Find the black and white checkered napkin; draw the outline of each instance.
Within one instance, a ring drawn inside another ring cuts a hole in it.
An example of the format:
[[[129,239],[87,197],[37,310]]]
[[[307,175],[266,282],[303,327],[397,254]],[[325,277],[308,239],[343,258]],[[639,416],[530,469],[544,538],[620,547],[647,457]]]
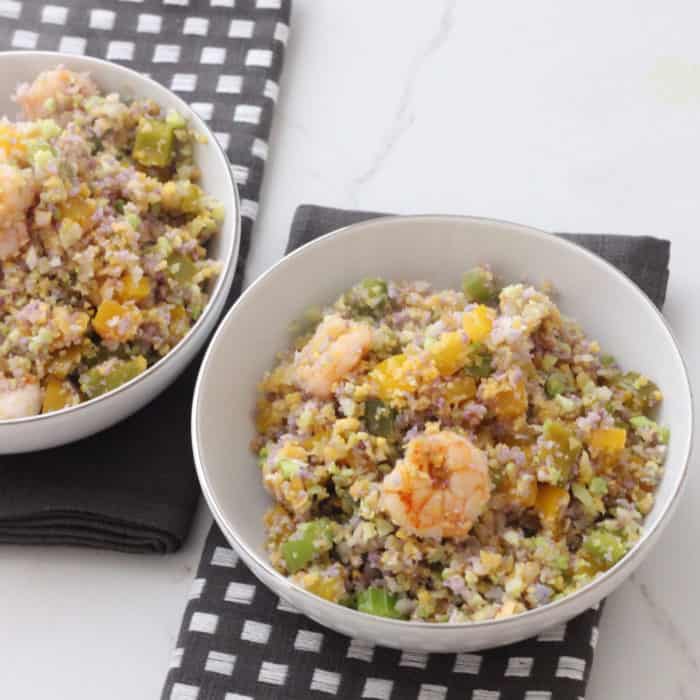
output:
[[[147,74],[180,94],[209,125],[227,150],[241,194],[242,236],[238,269],[230,301],[239,294],[267,152],[269,135],[289,29],[290,0],[54,0],[48,4],[37,0],[0,0],[0,47],[4,49],[39,49],[91,55],[112,60]],[[0,458],[0,543],[37,544],[74,544],[136,552],[168,552],[177,549],[187,535],[199,493],[194,472],[189,435],[190,406],[197,365],[196,361],[179,380],[139,413],[115,427],[80,442],[44,452]]]
[[[209,535],[191,592],[161,700],[293,700],[326,698],[392,700],[583,700],[595,650],[601,607],[597,607],[530,640],[482,653],[434,655],[377,647],[367,641],[348,638],[324,628],[294,610],[259,583],[231,549],[215,524]],[[670,243],[651,237],[561,234],[612,262],[634,280],[659,307],[665,299]],[[290,236],[288,251],[332,230],[379,215],[302,205],[296,212]]]

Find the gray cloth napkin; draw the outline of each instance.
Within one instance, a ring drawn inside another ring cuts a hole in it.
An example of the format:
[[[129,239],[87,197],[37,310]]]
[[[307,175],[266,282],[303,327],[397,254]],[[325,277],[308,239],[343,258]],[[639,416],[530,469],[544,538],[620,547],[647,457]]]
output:
[[[376,647],[372,642],[348,638],[320,626],[294,610],[259,582],[231,549],[216,524],[210,531],[193,584],[161,700],[275,700],[371,698],[377,700],[583,700],[593,660],[602,606],[589,609],[576,618],[521,643],[479,653],[433,655]],[[668,276],[670,242],[649,237],[561,234],[612,262],[638,284],[659,307],[663,304]],[[288,252],[328,232],[380,214],[348,211],[306,205],[298,208],[290,232]]]
[[[556,233],[561,237],[578,244],[605,259],[623,272],[639,286],[660,309],[664,305],[669,273],[670,241],[648,236],[572,233]],[[353,211],[310,205],[301,205],[296,211],[287,247],[287,253],[310,241],[334,230],[357,222],[386,215],[374,212]]]
[[[239,293],[256,212],[289,27],[290,0],[75,0],[49,3],[13,0],[0,3],[0,48],[56,50],[106,58],[149,75],[183,97],[207,122],[228,153],[239,189],[242,219],[242,237],[237,272],[228,305]],[[0,543],[25,544],[71,544],[133,552],[172,552],[180,547],[188,532],[199,494],[191,452],[189,422],[192,394],[199,361],[195,361],[171,387],[138,413],[114,427],[74,444],[35,453],[0,457]]]

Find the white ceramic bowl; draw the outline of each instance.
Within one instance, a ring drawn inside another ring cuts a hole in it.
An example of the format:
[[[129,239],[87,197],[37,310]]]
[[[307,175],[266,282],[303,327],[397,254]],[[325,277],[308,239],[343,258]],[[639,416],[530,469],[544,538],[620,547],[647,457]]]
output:
[[[154,398],[180,374],[202,346],[213,329],[222,310],[234,276],[239,244],[240,217],[237,191],[226,155],[206,125],[181,99],[159,84],[130,69],[100,59],[49,52],[0,52],[0,114],[14,119],[19,110],[10,98],[19,83],[31,81],[40,72],[61,64],[72,70],[89,73],[102,90],[140,98],[151,98],[165,108],[174,108],[186,118],[194,129],[207,137],[207,143],[196,145],[195,158],[202,171],[202,188],[225,206],[225,218],[220,232],[213,237],[209,246],[209,255],[223,264],[222,272],[209,287],[210,300],[203,313],[184,339],[170,353],[133,380],[108,393],[74,407],[26,418],[0,421],[0,454],[33,451],[71,442],[95,433],[129,416]]]
[[[448,217],[393,217],[358,224],[327,235],[287,256],[259,278],[234,305],[217,331],[201,367],[193,405],[192,430],[195,458],[202,487],[214,516],[233,547],[260,580],[309,617],[340,632],[388,646],[435,652],[481,650],[523,639],[574,616],[609,594],[641,563],[668,522],[685,478],[691,442],[692,411],[691,394],[684,364],[669,329],[652,303],[630,280],[602,259],[560,238],[519,225],[483,219]],[[629,554],[597,580],[561,601],[506,619],[464,624],[435,624],[393,620],[364,614],[323,600],[293,584],[269,565],[264,547],[263,513],[271,501],[261,485],[260,470],[247,448],[254,434],[253,418],[257,384],[265,371],[273,366],[275,353],[289,345],[288,324],[311,305],[328,302],[364,276],[380,276],[391,279],[426,279],[438,287],[459,287],[463,272],[474,264],[490,262],[502,280],[552,281],[558,291],[560,308],[580,321],[584,329],[625,366],[648,374],[656,380],[666,396],[658,418],[672,430],[664,475],[655,506],[645,521],[644,535]]]

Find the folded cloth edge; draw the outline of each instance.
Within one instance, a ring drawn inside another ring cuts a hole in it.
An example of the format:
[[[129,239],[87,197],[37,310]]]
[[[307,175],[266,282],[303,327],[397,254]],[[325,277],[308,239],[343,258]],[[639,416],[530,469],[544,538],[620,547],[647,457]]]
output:
[[[632,279],[657,307],[661,308],[664,304],[668,280],[671,244],[669,240],[647,235],[640,236],[608,233],[574,233],[548,232],[573,243],[581,245]],[[291,228],[291,232],[286,250],[287,254],[325,234],[371,219],[395,215],[383,212],[348,210],[311,204],[302,204],[296,209]],[[600,256],[594,248],[605,249],[611,240],[615,241],[634,243],[636,256],[631,260],[613,253],[606,257]],[[658,277],[653,287],[644,285],[644,269],[653,269]]]

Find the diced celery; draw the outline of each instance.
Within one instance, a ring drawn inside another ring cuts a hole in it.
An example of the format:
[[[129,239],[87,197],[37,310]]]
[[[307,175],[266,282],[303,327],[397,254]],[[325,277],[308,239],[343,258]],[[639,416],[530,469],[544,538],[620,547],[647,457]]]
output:
[[[652,420],[645,416],[640,415],[632,417],[629,421],[632,426],[637,430],[647,428],[656,428],[657,424]]]
[[[148,361],[142,356],[138,356],[128,360],[113,358],[107,360],[89,369],[80,376],[79,381],[82,392],[90,399],[112,390],[136,377],[146,369]]]
[[[371,587],[358,593],[356,600],[358,610],[365,613],[378,616],[396,619],[401,619],[403,616],[396,610],[397,596],[388,592],[384,588]]]
[[[462,282],[462,286],[463,292],[468,301],[483,303],[491,300],[496,296],[497,288],[492,274],[486,268],[480,267],[475,267],[464,274]]]
[[[603,366],[607,367],[612,365],[616,362],[614,356],[608,354],[604,354],[600,356],[600,361]]]
[[[372,434],[384,437],[389,439],[394,433],[395,427],[396,411],[392,408],[388,406],[382,401],[378,399],[370,398],[365,403],[365,423],[368,431]]]
[[[627,548],[619,536],[604,529],[598,528],[592,532],[585,538],[582,546],[584,550],[593,561],[600,566],[607,569],[613,565],[625,555]]]
[[[41,169],[47,168],[53,157],[52,151],[48,149],[44,150],[39,150],[32,154],[32,163],[36,168]]]
[[[607,494],[608,490],[607,480],[602,477],[594,477],[591,481],[589,485],[589,489],[592,494],[600,496]]]
[[[186,125],[186,121],[182,115],[174,109],[169,109],[166,115],[166,123],[174,129],[183,129]]]
[[[558,394],[555,398],[556,402],[560,408],[563,414],[569,413],[575,410],[576,406],[575,402],[570,398],[562,394]]]
[[[38,125],[43,138],[46,139],[50,139],[57,135],[61,133],[61,127],[52,119],[42,119],[37,122]]]
[[[548,376],[545,385],[545,389],[548,396],[552,398],[564,393],[569,389],[569,383],[566,375],[560,372],[554,372]]]
[[[127,214],[125,218],[127,222],[135,231],[139,228],[141,224],[141,220],[139,216],[135,214]]]
[[[666,444],[670,436],[670,431],[668,427],[664,426],[660,426],[654,421],[643,415],[638,415],[629,419],[629,423],[637,430],[644,430],[655,431],[657,434],[661,443]]]
[[[298,526],[294,534],[282,546],[282,553],[289,573],[295,573],[307,566],[324,547],[332,543],[332,531],[329,521],[324,518],[303,523]]]
[[[282,474],[286,479],[290,479],[297,475],[301,468],[301,464],[298,460],[283,458],[277,464],[278,468]]]
[[[166,258],[173,253],[173,248],[172,244],[170,240],[164,236],[159,236],[157,240],[155,245],[155,249],[161,256]]]
[[[173,155],[173,127],[165,122],[157,119],[142,118],[137,128],[132,155],[135,160],[145,166],[165,167],[169,164]]]
[[[32,162],[36,162],[37,157],[42,157],[46,158],[55,155],[55,151],[51,145],[45,140],[37,138],[28,142],[27,145],[29,155]]]
[[[198,213],[202,207],[202,203],[203,191],[199,186],[187,180],[171,180],[164,184],[161,192],[162,197],[161,205],[165,210],[180,213]]]
[[[559,359],[555,355],[549,354],[545,354],[542,359],[542,367],[545,371],[549,371],[553,369]]]
[[[591,516],[596,516],[598,512],[598,507],[596,501],[586,487],[582,484],[576,482],[571,485],[571,491],[573,495],[582,505],[586,513]]]

